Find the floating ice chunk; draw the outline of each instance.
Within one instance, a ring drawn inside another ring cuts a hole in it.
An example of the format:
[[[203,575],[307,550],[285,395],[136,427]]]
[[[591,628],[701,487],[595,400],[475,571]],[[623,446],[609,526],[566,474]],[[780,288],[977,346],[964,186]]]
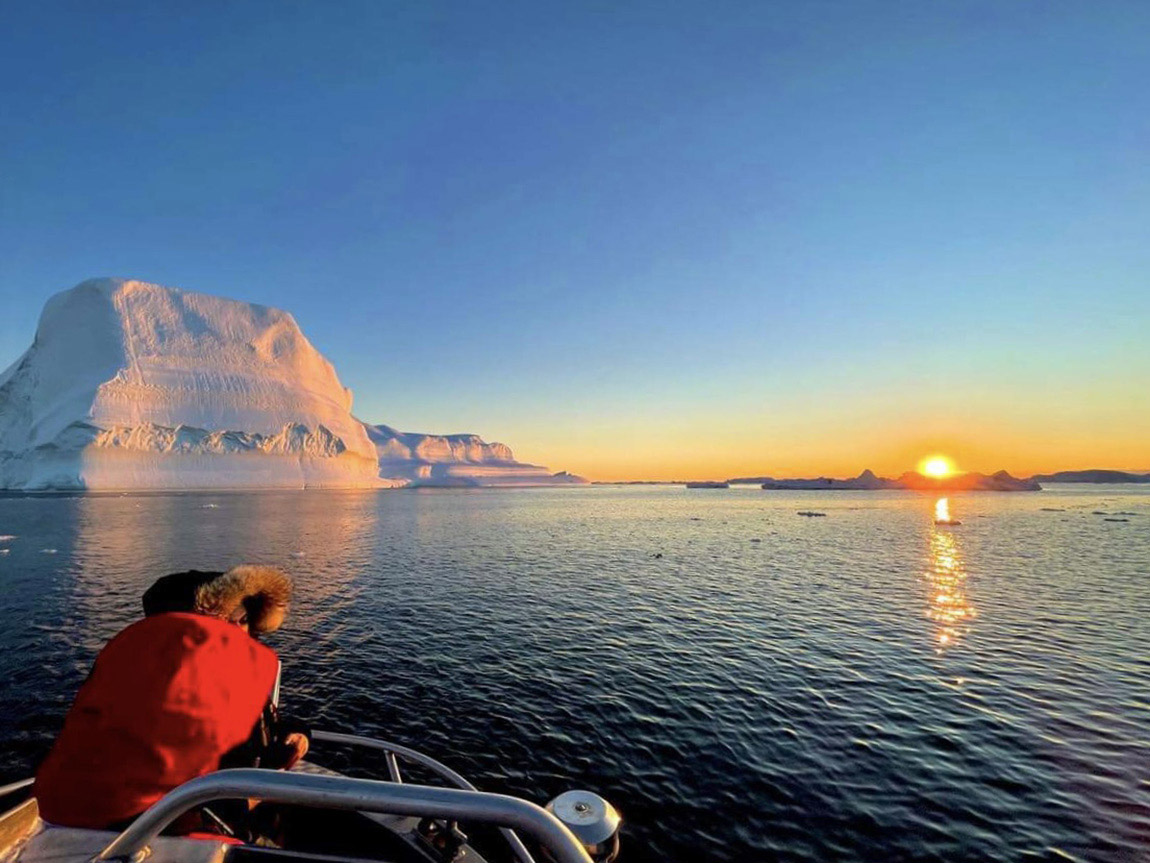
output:
[[[53,555],[58,553],[58,550],[54,548],[43,548],[40,553]]]
[[[8,542],[17,539],[17,536],[15,535],[0,534],[0,542]]]
[[[290,556],[293,558],[302,558],[306,556],[304,551],[296,551],[295,552],[291,552]]]
[[[436,435],[400,432],[389,426],[364,424],[365,432],[375,447],[379,463],[380,476],[424,486],[484,487],[489,486],[541,486],[586,484],[586,480],[565,471],[552,473],[545,467],[516,461],[512,450],[504,444],[496,442],[488,443],[475,434]]]

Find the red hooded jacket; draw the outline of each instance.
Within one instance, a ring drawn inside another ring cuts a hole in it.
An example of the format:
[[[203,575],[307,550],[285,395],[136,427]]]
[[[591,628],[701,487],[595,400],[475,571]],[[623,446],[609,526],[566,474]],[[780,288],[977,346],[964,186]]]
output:
[[[36,777],[34,793],[45,821],[74,827],[103,828],[135,816],[181,783],[215,770],[226,752],[247,740],[271,695],[278,669],[277,655],[232,623],[198,614],[167,613],[145,618],[122,631],[101,652],[65,720],[64,728]]]

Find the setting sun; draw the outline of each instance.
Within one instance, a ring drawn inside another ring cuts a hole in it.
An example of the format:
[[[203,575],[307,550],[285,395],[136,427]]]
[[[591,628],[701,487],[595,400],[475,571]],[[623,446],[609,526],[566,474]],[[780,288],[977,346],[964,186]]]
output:
[[[941,456],[933,456],[923,460],[920,464],[919,470],[923,475],[935,478],[944,478],[950,475],[954,472],[954,467],[952,463],[948,458]]]

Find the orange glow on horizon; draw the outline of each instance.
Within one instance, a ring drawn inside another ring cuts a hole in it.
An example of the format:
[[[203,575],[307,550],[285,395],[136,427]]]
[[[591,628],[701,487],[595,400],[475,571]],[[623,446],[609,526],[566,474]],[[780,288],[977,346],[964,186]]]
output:
[[[792,418],[777,419],[778,426],[770,426],[764,421],[715,427],[711,416],[695,421],[668,418],[656,431],[626,417],[592,426],[573,423],[560,429],[538,426],[508,431],[502,436],[515,442],[514,451],[519,460],[549,466],[550,470],[568,470],[594,481],[651,481],[674,482],[768,476],[777,478],[854,477],[869,468],[878,476],[896,479],[909,469],[920,468],[925,456],[946,456],[954,471],[991,474],[1003,468],[1017,478],[1066,470],[1105,468],[1150,473],[1150,448],[1143,430],[1150,419],[1149,407],[1141,426],[1126,417],[1102,415],[1107,427],[1101,431],[1075,424],[1050,422],[1036,430],[1017,428],[1000,421],[986,422],[971,419],[960,435],[927,421],[901,429],[885,417],[871,424],[834,417],[804,417],[802,429],[792,428]]]

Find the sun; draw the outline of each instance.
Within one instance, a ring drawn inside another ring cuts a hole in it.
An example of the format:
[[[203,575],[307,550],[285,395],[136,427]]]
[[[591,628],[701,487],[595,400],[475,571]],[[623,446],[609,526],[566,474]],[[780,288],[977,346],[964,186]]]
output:
[[[941,479],[950,476],[954,471],[953,463],[949,459],[944,456],[932,456],[925,459],[920,463],[919,470],[923,475],[934,478]]]

